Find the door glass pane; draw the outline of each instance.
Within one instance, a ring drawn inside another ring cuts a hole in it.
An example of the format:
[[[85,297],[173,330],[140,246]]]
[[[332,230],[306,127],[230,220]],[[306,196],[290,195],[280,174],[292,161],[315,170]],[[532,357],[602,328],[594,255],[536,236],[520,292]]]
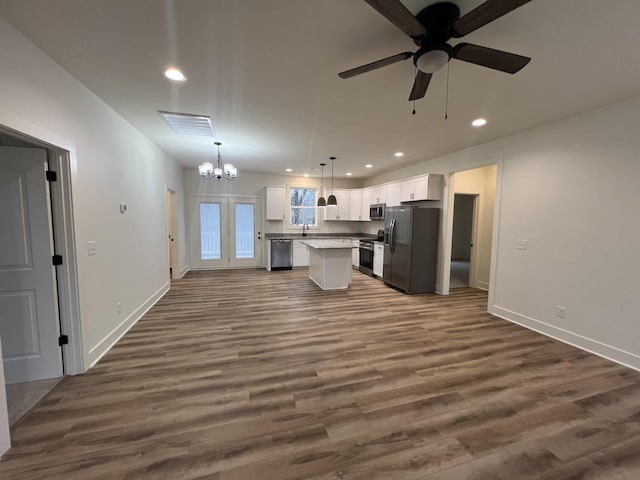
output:
[[[201,260],[221,259],[221,229],[220,204],[216,203],[200,203],[200,210]]]
[[[255,254],[254,215],[254,204],[241,204],[237,203],[235,206],[235,221],[236,229],[235,233],[236,243],[236,259],[254,258]]]

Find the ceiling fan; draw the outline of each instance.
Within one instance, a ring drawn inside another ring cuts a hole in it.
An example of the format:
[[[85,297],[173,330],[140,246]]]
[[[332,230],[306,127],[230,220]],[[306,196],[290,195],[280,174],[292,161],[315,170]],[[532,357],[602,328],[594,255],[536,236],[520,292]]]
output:
[[[528,64],[531,58],[466,42],[452,46],[447,43],[451,38],[460,38],[474,31],[525,4],[531,0],[487,0],[461,18],[458,6],[449,2],[440,2],[427,6],[415,16],[398,0],[364,0],[372,7],[412,39],[419,48],[416,52],[407,51],[339,73],[339,77],[345,79],[412,58],[417,70],[409,101],[417,100],[425,96],[433,73],[439,70],[453,58],[508,73],[515,74]]]

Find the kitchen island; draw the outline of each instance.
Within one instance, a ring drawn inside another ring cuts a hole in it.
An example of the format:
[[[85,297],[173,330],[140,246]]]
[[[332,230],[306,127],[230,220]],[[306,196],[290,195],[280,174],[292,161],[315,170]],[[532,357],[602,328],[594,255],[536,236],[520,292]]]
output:
[[[309,278],[324,290],[346,289],[351,281],[352,267],[352,243],[350,239],[311,239],[300,241],[309,247]]]

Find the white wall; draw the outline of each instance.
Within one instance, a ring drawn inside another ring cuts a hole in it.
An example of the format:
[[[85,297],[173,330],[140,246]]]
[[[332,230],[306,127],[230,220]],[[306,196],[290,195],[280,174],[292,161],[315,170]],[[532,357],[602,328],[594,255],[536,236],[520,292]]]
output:
[[[446,174],[502,158],[502,169],[498,176],[499,187],[496,196],[498,212],[494,267],[493,302],[489,307],[494,313],[640,369],[640,327],[637,304],[639,259],[637,244],[640,238],[638,183],[640,176],[640,138],[637,120],[640,116],[640,96],[626,101],[403,169],[397,173],[398,178],[427,172]],[[567,307],[567,317],[561,320],[555,316],[555,307],[559,305]],[[393,180],[391,175],[368,179],[368,185]],[[516,239],[526,239],[529,243],[526,251],[516,249]]]
[[[168,289],[168,250],[166,236],[166,187],[175,190],[179,217],[179,265],[186,266],[183,171],[181,167],[86,88],[0,18],[0,106],[0,124],[71,151],[73,203],[78,262],[78,274],[85,368],[96,361],[143,312]],[[97,255],[88,257],[87,241],[97,241]],[[126,202],[129,207],[126,215],[119,212],[119,202]],[[117,315],[116,302],[121,302],[122,313]]]

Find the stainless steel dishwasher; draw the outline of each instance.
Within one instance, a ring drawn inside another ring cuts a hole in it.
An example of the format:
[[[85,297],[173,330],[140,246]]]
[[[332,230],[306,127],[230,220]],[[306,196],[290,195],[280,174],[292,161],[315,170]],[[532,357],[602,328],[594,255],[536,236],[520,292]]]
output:
[[[293,252],[291,239],[273,239],[271,242],[271,270],[292,270],[292,252]]]

